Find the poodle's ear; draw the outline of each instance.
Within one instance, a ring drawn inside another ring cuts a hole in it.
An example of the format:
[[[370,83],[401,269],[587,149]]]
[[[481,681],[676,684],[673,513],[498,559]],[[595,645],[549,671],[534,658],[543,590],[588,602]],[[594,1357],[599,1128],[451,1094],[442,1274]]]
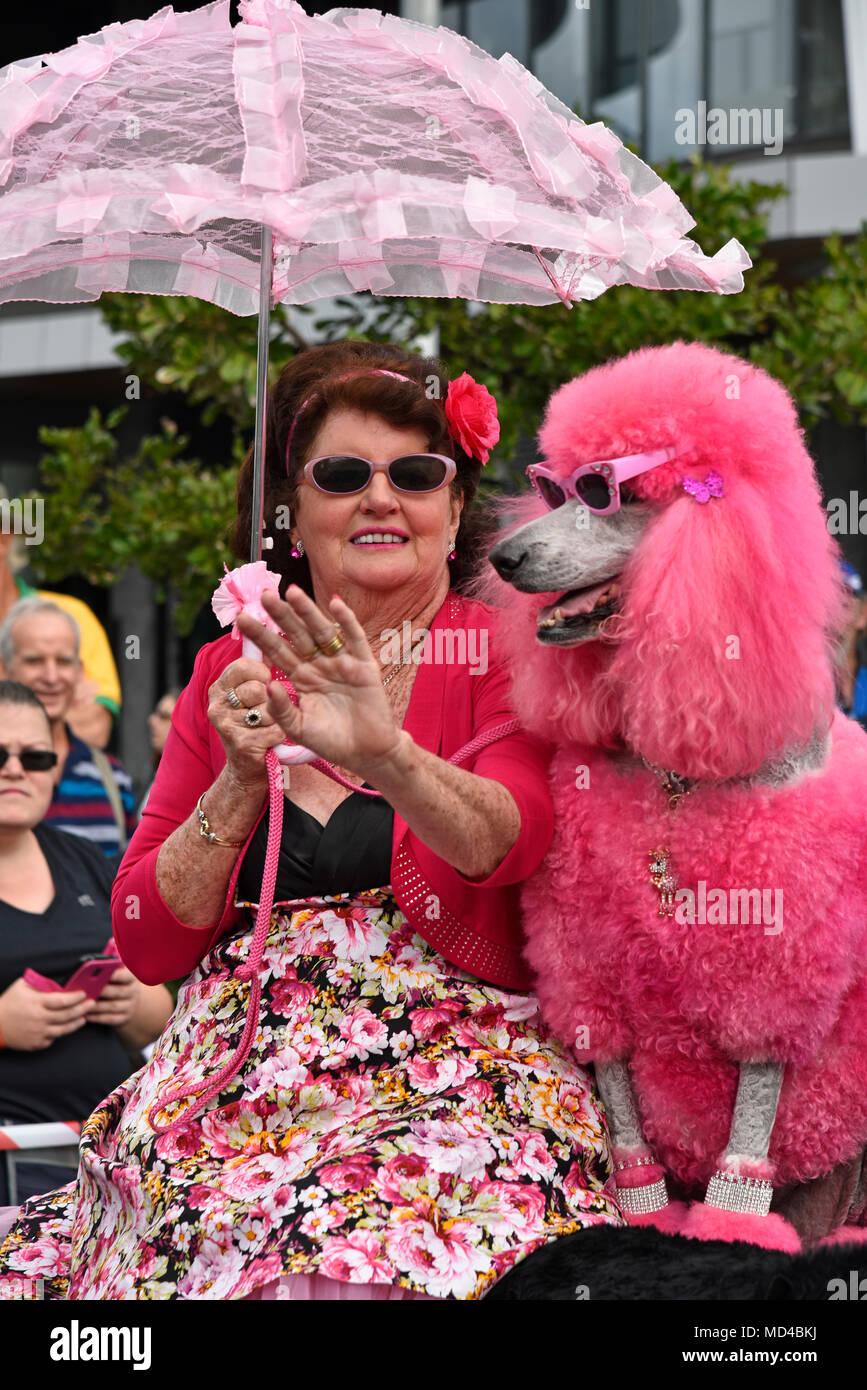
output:
[[[624,604],[610,676],[619,690],[625,740],[649,759],[689,777],[723,778],[752,773],[767,759],[805,745],[828,728],[833,711],[833,677],[829,655],[829,636],[841,613],[837,561],[810,467],[788,489],[772,493],[766,484],[729,474],[725,496],[702,503],[685,494],[664,507],[649,525],[624,571]]]

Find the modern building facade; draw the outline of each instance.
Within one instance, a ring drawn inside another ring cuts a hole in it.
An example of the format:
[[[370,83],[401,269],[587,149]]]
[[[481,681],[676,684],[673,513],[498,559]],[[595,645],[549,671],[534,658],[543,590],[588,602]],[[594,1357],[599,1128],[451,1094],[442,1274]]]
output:
[[[694,149],[735,162],[742,177],[786,182],[791,196],[776,209],[770,230],[773,240],[855,232],[867,215],[867,7],[862,0],[441,0],[419,0],[425,12],[440,11],[437,21],[464,34],[496,56],[508,50],[586,121],[602,119],[650,162],[686,156]],[[713,110],[725,114],[725,120],[711,118]]]

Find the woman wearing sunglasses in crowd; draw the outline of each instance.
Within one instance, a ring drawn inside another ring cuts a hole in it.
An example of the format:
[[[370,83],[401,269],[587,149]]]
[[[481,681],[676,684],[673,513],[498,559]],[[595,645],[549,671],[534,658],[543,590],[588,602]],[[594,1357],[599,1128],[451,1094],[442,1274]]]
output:
[[[545,751],[516,725],[487,607],[458,592],[479,557],[473,497],[498,430],[494,398],[465,373],[450,383],[440,364],[393,347],[349,342],[305,350],[283,371],[270,398],[266,442],[264,516],[275,545],[264,553],[283,594],[263,593],[262,606],[279,634],[242,615],[236,627],[261,648],[263,661],[242,654],[238,636],[226,636],[200,651],[191,683],[180,697],[153,790],[114,887],[114,922],[124,959],[153,982],[188,975],[170,1025],[136,1084],[118,1090],[86,1127],[77,1202],[76,1249],[89,1255],[58,1272],[57,1291],[88,1298],[478,1298],[531,1249],[587,1225],[622,1220],[603,1188],[609,1173],[604,1127],[586,1074],[543,1029],[521,952],[518,886],[539,865],[554,832]],[[288,769],[280,841],[267,852],[271,821],[265,752],[287,739],[318,758]],[[251,515],[251,457],[239,477],[235,554],[246,559]],[[257,946],[253,929],[266,862],[276,862],[274,905]],[[15,1228],[19,1251],[39,1235],[35,1208]],[[52,1215],[69,1221],[70,1202],[59,1196]]]
[[[89,998],[83,990],[55,991],[36,988],[24,975],[30,970],[47,982],[63,985],[88,959],[105,955],[111,942],[110,895],[113,872],[104,855],[90,841],[41,824],[52,798],[57,758],[46,711],[32,691],[17,682],[0,681],[0,1124],[32,1124],[49,1121],[82,1121],[131,1070],[128,1054],[153,1041],[172,1009],[168,989],[141,985],[120,962],[98,999]],[[75,1170],[24,1162],[14,1165],[15,1196],[22,1198],[45,1192],[75,1177]],[[0,1161],[0,1207],[11,1201],[9,1167]]]

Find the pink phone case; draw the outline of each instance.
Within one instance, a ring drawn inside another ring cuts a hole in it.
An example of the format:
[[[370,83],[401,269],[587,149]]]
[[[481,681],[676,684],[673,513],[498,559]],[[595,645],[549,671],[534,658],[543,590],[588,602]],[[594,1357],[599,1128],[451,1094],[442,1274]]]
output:
[[[106,959],[98,958],[83,964],[65,984],[64,990],[68,992],[83,990],[90,999],[97,999],[101,994],[115,972],[122,968],[122,963],[116,956]]]
[[[122,967],[122,963],[117,956],[92,959],[80,966],[63,986],[29,968],[25,970],[23,978],[30,986],[43,992],[71,992],[83,990],[89,998],[94,999],[99,997],[113,974]]]
[[[31,969],[27,968],[24,973],[23,978],[25,982],[33,988],[43,992],[61,992],[63,987],[55,981],[46,977]]]

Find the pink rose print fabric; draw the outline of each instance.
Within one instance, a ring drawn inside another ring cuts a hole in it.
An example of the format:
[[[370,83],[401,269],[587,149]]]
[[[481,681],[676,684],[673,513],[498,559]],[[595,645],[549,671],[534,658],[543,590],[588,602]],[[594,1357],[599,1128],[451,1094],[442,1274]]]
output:
[[[182,986],[175,1011],[148,1064],[109,1096],[83,1127],[79,1182],[25,1203],[0,1250],[0,1297],[16,1297],[22,1275],[43,1277],[46,1297],[58,1299],[243,1299],[281,1276],[318,1274],[347,1283],[393,1286],[446,1299],[479,1299],[517,1262],[545,1242],[601,1222],[623,1224],[619,1210],[603,1188],[611,1173],[607,1136],[587,1074],[543,1028],[534,997],[488,986],[448,963],[408,926],[388,889],[280,905],[273,913],[264,960],[260,1023],[246,1064],[224,1091],[176,1133],[155,1137],[146,1116],[163,1089],[189,1079],[203,1084],[235,1049],[243,1027],[248,985],[229,978],[249,949],[253,926],[217,944]]]

